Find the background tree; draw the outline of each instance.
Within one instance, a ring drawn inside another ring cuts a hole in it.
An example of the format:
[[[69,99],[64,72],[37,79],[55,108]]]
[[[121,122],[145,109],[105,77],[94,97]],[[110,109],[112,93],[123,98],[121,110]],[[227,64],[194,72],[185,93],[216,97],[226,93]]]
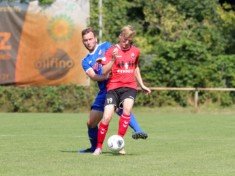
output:
[[[151,86],[184,87],[235,87],[234,81],[235,77],[234,73],[235,69],[234,41],[235,39],[235,19],[234,10],[230,4],[226,2],[213,1],[209,0],[200,1],[176,0],[151,0],[147,1],[143,0],[112,1],[106,0],[103,5],[104,25],[104,39],[115,42],[116,35],[121,26],[128,24],[132,24],[137,30],[137,36],[135,42],[141,49],[143,57],[141,65],[144,80]],[[99,0],[93,0],[91,10],[93,15],[98,15],[94,10]],[[170,93],[176,101],[181,101],[179,98],[182,93],[178,92],[174,93]],[[97,26],[97,17],[92,16],[91,23],[93,26]],[[230,99],[234,101],[234,95],[229,94]]]

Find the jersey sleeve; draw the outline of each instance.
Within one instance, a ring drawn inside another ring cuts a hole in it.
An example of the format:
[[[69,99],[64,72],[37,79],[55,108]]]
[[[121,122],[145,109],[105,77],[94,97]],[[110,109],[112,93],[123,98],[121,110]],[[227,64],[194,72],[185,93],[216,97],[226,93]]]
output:
[[[87,72],[90,68],[91,70],[91,67],[88,63],[86,59],[84,58],[82,61],[82,67],[85,72]]]
[[[101,44],[100,44],[99,48],[102,50],[101,55],[100,53],[99,57],[97,57],[96,61],[99,62],[103,63],[102,62],[104,59],[105,61],[105,54],[107,51],[112,45],[110,42],[105,42]]]
[[[103,64],[101,65],[105,65],[112,59],[112,55],[113,47],[110,48],[106,51],[105,56],[101,63]]]
[[[105,42],[105,51],[107,51],[112,45],[110,42]]]

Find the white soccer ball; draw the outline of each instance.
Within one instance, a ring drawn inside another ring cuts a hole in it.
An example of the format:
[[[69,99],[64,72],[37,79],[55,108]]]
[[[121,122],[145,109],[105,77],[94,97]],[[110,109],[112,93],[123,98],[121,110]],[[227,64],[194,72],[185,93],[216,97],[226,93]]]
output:
[[[110,150],[114,152],[117,152],[124,148],[125,143],[123,138],[121,136],[117,135],[113,135],[109,137],[107,143]]]

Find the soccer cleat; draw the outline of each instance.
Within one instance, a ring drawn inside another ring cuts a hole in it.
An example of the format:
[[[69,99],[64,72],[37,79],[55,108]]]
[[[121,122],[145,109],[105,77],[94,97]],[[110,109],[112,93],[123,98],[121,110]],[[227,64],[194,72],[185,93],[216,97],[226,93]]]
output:
[[[148,137],[147,133],[143,132],[135,132],[132,136],[133,139],[147,139]]]
[[[118,152],[118,153],[122,155],[125,155],[126,153],[124,148],[122,149]]]
[[[95,150],[96,149],[88,148],[87,149],[79,150],[79,153],[93,153]]]
[[[94,152],[93,151],[93,155],[97,156],[101,154],[102,152],[101,148],[96,148]]]

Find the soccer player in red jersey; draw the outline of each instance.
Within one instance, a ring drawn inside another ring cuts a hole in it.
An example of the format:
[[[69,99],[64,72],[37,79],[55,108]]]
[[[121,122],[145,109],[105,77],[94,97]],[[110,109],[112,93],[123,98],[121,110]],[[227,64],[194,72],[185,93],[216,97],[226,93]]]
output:
[[[108,129],[109,123],[111,119],[113,114],[117,108],[122,108],[123,112],[120,117],[119,122],[118,135],[123,137],[127,130],[130,120],[130,116],[131,112],[137,92],[137,83],[147,94],[152,93],[150,89],[144,85],[142,79],[138,65],[139,60],[140,50],[131,43],[135,34],[136,33],[132,26],[128,25],[123,27],[120,33],[119,38],[119,43],[113,46],[106,52],[105,56],[102,61],[103,67],[103,74],[109,73],[110,77],[107,84],[107,92],[106,96],[104,112],[103,117],[100,123],[98,131],[98,140],[96,149],[92,155],[100,155],[102,151],[102,146]],[[124,149],[119,152],[121,154],[126,154]]]

